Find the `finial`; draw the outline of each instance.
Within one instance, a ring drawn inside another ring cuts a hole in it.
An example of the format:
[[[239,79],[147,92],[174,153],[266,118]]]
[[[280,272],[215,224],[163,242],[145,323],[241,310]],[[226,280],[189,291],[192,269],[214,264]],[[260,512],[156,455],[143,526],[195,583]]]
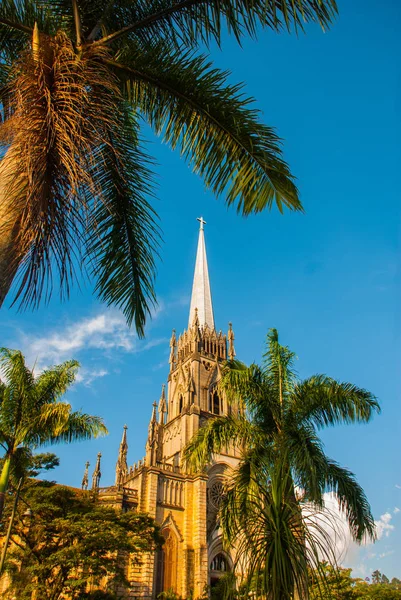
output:
[[[176,362],[176,348],[177,344],[175,332],[175,329],[172,330],[172,335],[170,341],[170,349],[171,347],[169,361],[171,370],[175,368],[174,367]]]
[[[155,400],[152,405],[153,409],[152,410],[151,422],[156,422],[156,414],[157,404]]]
[[[164,424],[164,415],[167,411],[166,406],[165,385],[166,384],[162,384],[162,388],[161,397],[160,397],[158,410],[159,414],[159,422],[160,424]]]
[[[100,464],[101,462],[101,457],[102,455],[100,451],[97,456],[97,460],[96,464],[95,469],[92,476],[92,490],[98,490],[101,476]]]
[[[236,354],[235,352],[234,343],[234,339],[235,339],[233,330],[232,329],[232,324],[230,321],[229,326],[228,336],[229,347],[228,351],[229,361],[233,361]]]
[[[192,323],[192,328],[199,328],[199,324],[198,309],[199,308],[195,307],[194,312],[194,317]]]
[[[83,475],[82,483],[81,488],[82,486],[82,490],[87,490],[89,481],[88,480],[88,471],[90,464],[88,460],[85,464],[84,477]]]
[[[206,221],[205,222],[202,216],[199,218],[196,219],[200,222],[200,230],[204,230],[204,225],[207,224]]]
[[[115,484],[118,488],[122,485],[128,473],[127,455],[128,451],[127,434],[128,425],[124,425],[122,438],[119,449],[118,457],[116,465],[116,472]]]

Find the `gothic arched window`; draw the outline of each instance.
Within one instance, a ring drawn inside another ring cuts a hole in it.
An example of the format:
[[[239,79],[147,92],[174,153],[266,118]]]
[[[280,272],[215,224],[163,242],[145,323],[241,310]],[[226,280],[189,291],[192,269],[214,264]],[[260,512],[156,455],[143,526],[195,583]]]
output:
[[[179,414],[181,414],[183,407],[183,398],[182,394],[180,394],[179,399]]]
[[[218,553],[213,559],[210,564],[210,570],[213,571],[225,572],[230,570],[226,556],[222,553]]]
[[[176,592],[177,588],[178,551],[178,541],[176,536],[170,528],[165,528],[162,532],[165,542],[158,556],[157,577],[157,588],[158,592],[167,591],[171,589]]]
[[[218,394],[216,389],[211,390],[211,412],[216,415],[220,415],[220,398]]]

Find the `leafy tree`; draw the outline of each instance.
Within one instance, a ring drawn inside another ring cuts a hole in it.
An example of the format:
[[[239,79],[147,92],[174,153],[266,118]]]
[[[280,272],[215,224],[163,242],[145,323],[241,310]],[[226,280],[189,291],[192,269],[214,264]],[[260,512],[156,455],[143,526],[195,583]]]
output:
[[[324,581],[322,581],[322,574],[314,573],[313,583],[309,589],[309,600],[316,600],[401,600],[401,590],[395,585],[383,581],[383,575],[378,571],[374,571],[374,582],[370,584],[359,578],[351,578],[351,569],[335,568],[328,564],[323,564],[323,575]]]
[[[313,577],[310,578],[309,596],[309,600],[355,600],[357,596],[355,592],[355,581],[351,576],[351,569],[337,568],[327,563],[322,563],[320,572],[315,572]]]
[[[22,451],[17,453],[15,459],[10,468],[10,488],[13,488],[14,495],[13,504],[6,533],[3,539],[3,545],[0,560],[0,579],[2,575],[10,537],[18,504],[21,489],[28,478],[36,477],[42,470],[49,470],[54,468],[59,465],[59,458],[53,453],[33,454],[29,448],[21,448]],[[0,470],[4,463],[4,459],[0,459]],[[0,526],[5,524],[4,521]]]
[[[11,591],[21,600],[30,600],[33,592],[42,600],[57,600],[65,595],[73,599],[83,597],[87,584],[99,585],[105,577],[111,593],[115,586],[129,586],[125,573],[125,565],[129,559],[139,563],[142,553],[152,551],[164,540],[159,533],[159,528],[149,516],[132,512],[123,513],[101,505],[87,492],[80,492],[50,483],[44,482],[32,486],[24,493],[24,500],[32,514],[31,522],[27,523],[23,513],[25,506],[21,502],[21,509],[14,525],[13,536],[14,547],[9,553],[7,568],[11,578]]]
[[[43,445],[87,439],[106,433],[107,430],[101,418],[85,414],[80,411],[72,411],[70,404],[59,400],[74,381],[79,364],[75,361],[69,361],[47,369],[37,376],[26,366],[24,357],[20,351],[0,347],[0,367],[5,379],[0,381],[0,444],[4,450],[4,454],[0,478],[0,520],[1,518],[11,469],[17,470],[23,468],[23,463],[31,457],[30,450]]]
[[[220,521],[227,544],[235,545],[246,559],[247,571],[260,581],[261,591],[270,598],[283,600],[291,598],[296,587],[301,598],[306,594],[308,564],[317,564],[322,551],[330,552],[330,538],[319,525],[322,516],[315,520],[312,513],[301,513],[300,502],[319,512],[324,506],[323,494],[327,491],[336,492],[340,510],[346,515],[354,541],[360,542],[366,536],[375,538],[375,525],[367,498],[351,472],[339,465],[325,454],[317,431],[323,427],[344,423],[368,422],[379,407],[376,399],[371,393],[350,383],[339,382],[324,375],[315,375],[303,381],[297,379],[293,366],[295,355],[286,347],[280,345],[277,330],[271,329],[267,338],[267,349],[261,366],[253,364],[249,367],[237,361],[230,362],[223,373],[219,388],[234,408],[231,415],[212,418],[197,433],[185,449],[184,456],[189,466],[198,471],[210,463],[212,455],[223,451],[227,445],[234,444],[243,453],[221,504]],[[302,490],[302,498],[296,497],[296,488]]]
[[[372,574],[372,583],[377,584],[381,582],[382,576],[381,572],[379,570],[375,570]]]
[[[2,110],[0,141],[6,151],[0,169],[0,306],[18,270],[20,274],[15,297],[24,305],[38,305],[43,297],[50,295],[55,269],[59,277],[62,293],[67,294],[82,257],[96,281],[96,291],[102,300],[122,307],[129,323],[133,322],[142,336],[145,319],[154,301],[154,254],[158,247],[159,233],[154,213],[147,198],[152,189],[150,166],[153,162],[143,148],[140,132],[141,118],[173,148],[177,148],[214,194],[221,195],[244,216],[277,205],[279,209],[302,210],[291,172],[282,157],[281,142],[272,128],[262,124],[250,98],[244,97],[241,85],[228,84],[228,74],[212,67],[211,60],[197,49],[220,41],[223,28],[239,40],[245,35],[255,36],[259,26],[275,30],[302,30],[304,23],[316,22],[326,29],[337,13],[336,0],[253,0],[110,0],[24,0],[8,0],[0,5],[0,103]]]

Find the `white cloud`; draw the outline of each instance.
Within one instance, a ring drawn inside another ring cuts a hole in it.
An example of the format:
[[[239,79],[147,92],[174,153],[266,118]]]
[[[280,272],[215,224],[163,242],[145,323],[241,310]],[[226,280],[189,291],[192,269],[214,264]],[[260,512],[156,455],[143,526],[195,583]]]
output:
[[[45,364],[56,363],[71,357],[76,356],[79,352],[90,348],[103,350],[114,349],[122,349],[128,352],[134,351],[137,341],[135,333],[128,328],[123,317],[110,311],[99,314],[93,317],[85,318],[63,328],[58,328],[44,337],[25,336],[23,341],[26,348],[26,354],[36,360],[41,367]]]
[[[123,315],[115,310],[110,309],[91,316],[85,317],[73,322],[58,325],[46,331],[46,335],[39,335],[18,332],[18,339],[14,341],[15,347],[19,347],[25,356],[27,365],[34,365],[35,373],[40,373],[44,368],[71,359],[78,359],[82,366],[79,371],[76,382],[88,386],[95,380],[109,375],[110,361],[119,360],[122,353],[135,353],[149,350],[162,344],[168,344],[168,338],[160,338],[139,340],[134,329],[129,328]],[[164,310],[164,306],[160,305],[153,315],[153,319]],[[88,349],[90,353],[91,364],[88,364]]]
[[[387,551],[379,554],[378,557],[380,559],[391,555],[394,554],[394,550],[389,550],[391,551]]]
[[[377,535],[377,539],[380,540],[383,536],[388,537],[393,529],[394,531],[394,525],[389,524],[392,518],[391,513],[387,512],[380,516],[379,521],[375,521],[376,525]]]
[[[400,512],[400,508],[396,507],[395,507],[393,511],[393,514],[396,514]]]
[[[101,378],[109,374],[107,370],[103,369],[98,369],[90,370],[85,368],[81,368],[77,375],[76,380],[77,383],[82,383],[86,386],[90,386],[92,382],[96,379]]]
[[[334,554],[338,563],[353,569],[354,576],[365,577],[369,575],[369,568],[368,561],[374,558],[383,558],[393,553],[393,551],[386,548],[380,553],[372,552],[374,542],[369,539],[365,540],[360,545],[355,542],[352,537],[345,514],[339,510],[337,498],[334,494],[327,493],[324,497],[326,518],[320,521],[320,523],[331,538],[334,548]],[[384,540],[389,537],[392,532],[395,528],[391,521],[393,515],[389,512],[385,512],[375,521],[377,537],[377,541]],[[396,507],[393,512],[394,515],[401,510]]]
[[[401,485],[396,484],[395,486],[397,489],[401,489]]]

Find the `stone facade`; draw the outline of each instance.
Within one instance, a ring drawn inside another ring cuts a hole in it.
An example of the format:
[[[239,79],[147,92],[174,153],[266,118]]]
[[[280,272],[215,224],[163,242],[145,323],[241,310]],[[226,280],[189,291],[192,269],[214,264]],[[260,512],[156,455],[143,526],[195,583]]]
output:
[[[154,403],[148,431],[145,457],[131,468],[127,468],[127,432],[125,426],[116,467],[116,485],[109,488],[99,488],[99,500],[126,510],[139,510],[149,513],[160,524],[165,541],[164,548],[153,555],[146,556],[141,566],[131,566],[128,575],[132,585],[127,597],[134,599],[154,600],[161,591],[172,589],[183,598],[201,596],[206,586],[213,585],[223,572],[232,568],[232,557],[223,551],[221,536],[216,520],[219,501],[225,479],[238,460],[238,452],[232,448],[227,448],[225,453],[216,456],[204,474],[194,474],[186,471],[182,459],[182,451],[191,438],[207,420],[217,415],[229,414],[230,409],[224,397],[219,396],[217,388],[222,363],[228,358],[234,358],[234,336],[230,323],[228,335],[215,331],[202,219],[200,229],[188,330],[177,338],[173,330],[170,342],[170,366],[167,388],[163,385],[159,404]]]

